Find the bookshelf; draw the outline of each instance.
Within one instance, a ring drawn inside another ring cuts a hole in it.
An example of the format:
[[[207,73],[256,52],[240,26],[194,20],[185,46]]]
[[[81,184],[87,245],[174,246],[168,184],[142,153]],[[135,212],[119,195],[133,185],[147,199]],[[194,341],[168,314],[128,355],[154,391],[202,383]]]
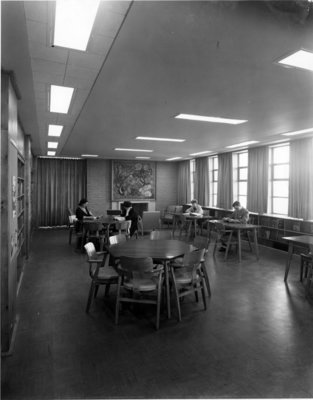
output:
[[[24,263],[25,249],[24,242],[25,244],[25,166],[24,161],[22,157],[18,156],[17,175],[17,202],[16,206],[17,220],[17,283],[19,283]]]
[[[250,212],[250,218],[249,222],[252,224],[261,226],[258,230],[258,240],[260,244],[286,251],[288,250],[288,243],[282,238],[286,236],[309,235],[313,235],[313,221],[306,221],[293,218],[263,214],[261,215],[256,213]],[[209,214],[215,218],[220,219],[229,215],[234,211],[213,207],[202,207],[206,210],[209,210]],[[303,248],[295,248],[295,253],[303,252]]]

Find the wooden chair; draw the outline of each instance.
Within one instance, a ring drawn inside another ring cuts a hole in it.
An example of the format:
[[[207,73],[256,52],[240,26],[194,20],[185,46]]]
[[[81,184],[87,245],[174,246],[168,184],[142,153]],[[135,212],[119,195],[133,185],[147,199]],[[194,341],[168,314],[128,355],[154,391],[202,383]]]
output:
[[[68,220],[69,237],[69,244],[71,244],[72,240],[72,236],[74,230],[75,232],[77,217],[76,219],[76,215],[69,215]]]
[[[119,275],[118,282],[116,304],[115,323],[118,324],[119,319],[120,303],[125,302],[135,303],[154,304],[156,305],[156,329],[159,329],[160,311],[163,276],[163,268],[154,269],[154,265],[151,257],[141,258],[121,257],[119,267],[117,270]],[[153,297],[151,300],[151,294]]]
[[[113,245],[124,242],[127,240],[127,236],[125,234],[121,233],[122,234],[114,235],[109,237],[109,245]]]
[[[107,251],[96,252],[95,247],[93,243],[90,242],[84,245],[87,255],[87,261],[89,264],[89,274],[91,281],[91,283],[87,302],[86,311],[88,314],[93,298],[97,296],[98,289],[100,285],[105,285],[105,295],[108,295],[111,284],[117,284],[118,280],[118,275],[116,271],[109,264],[109,255]]]
[[[127,220],[123,221],[119,221],[116,225],[116,226],[118,230],[119,234],[123,234],[127,236],[125,237],[129,237],[130,233],[130,229],[132,221],[130,220]]]
[[[154,230],[150,232],[150,240],[169,240],[173,238],[172,231],[166,230]]]
[[[313,278],[313,245],[309,245],[309,253],[304,256],[306,256],[307,280],[306,285],[306,289],[305,293],[306,299],[309,295],[310,289]],[[310,260],[309,258],[310,256]]]
[[[229,229],[228,231],[223,224],[219,222],[215,222],[216,239],[215,242],[213,251],[213,255],[215,255],[217,244],[219,241],[222,245],[225,241],[226,243],[226,248],[224,260],[225,259],[226,261],[229,251],[233,245],[235,245],[237,249],[238,245],[237,239],[233,239],[233,230]]]
[[[175,225],[173,228],[174,231],[177,226],[179,230],[179,237],[180,239],[184,231],[186,236],[188,236],[189,235],[192,222],[191,220],[187,220],[187,215],[182,213],[181,215],[176,215],[175,218]]]
[[[211,296],[211,290],[208,273],[207,274],[206,262],[208,257],[208,253],[209,241],[208,237],[197,236],[194,238],[193,245],[199,250],[204,249],[204,256],[202,260],[201,261],[199,270],[204,279],[209,297]]]
[[[91,241],[94,241],[99,243],[99,251],[103,251],[106,236],[104,231],[103,230],[103,224],[100,222],[90,222],[90,220],[87,224],[87,222],[83,223],[83,232],[84,242],[87,243]]]
[[[304,277],[307,278],[309,269],[312,263],[312,259],[313,249],[310,249],[308,253],[301,253],[300,256],[300,281],[304,280],[303,279],[303,274],[304,272]]]
[[[190,293],[195,293],[196,299],[198,302],[198,292],[201,291],[204,307],[206,310],[206,300],[204,287],[206,282],[202,273],[202,269],[201,264],[204,258],[205,249],[199,249],[187,254],[184,256],[182,265],[176,266],[175,264],[171,266],[171,274],[177,307],[178,316],[178,320],[181,321],[181,314],[180,299]]]

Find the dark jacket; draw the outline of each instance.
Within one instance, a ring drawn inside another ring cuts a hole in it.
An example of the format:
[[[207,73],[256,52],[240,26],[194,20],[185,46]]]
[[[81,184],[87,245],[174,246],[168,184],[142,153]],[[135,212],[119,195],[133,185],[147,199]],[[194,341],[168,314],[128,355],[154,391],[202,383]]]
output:
[[[86,209],[86,212],[81,209],[82,208],[78,207],[76,209],[76,216],[77,220],[76,225],[76,231],[78,232],[82,230],[82,226],[83,218],[87,216],[91,216],[92,215],[89,211],[88,208],[84,208]]]
[[[131,220],[132,222],[130,229],[130,236],[132,236],[138,229],[138,215],[134,209],[132,207],[129,211],[128,215],[126,217],[126,209],[123,209],[121,215],[123,218],[124,216],[126,220]]]

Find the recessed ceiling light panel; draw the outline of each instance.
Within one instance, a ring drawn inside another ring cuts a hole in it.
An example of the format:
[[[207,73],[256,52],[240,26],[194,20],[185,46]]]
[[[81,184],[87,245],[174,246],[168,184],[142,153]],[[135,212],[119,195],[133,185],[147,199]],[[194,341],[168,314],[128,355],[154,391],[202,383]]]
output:
[[[48,136],[51,136],[60,137],[63,129],[63,126],[61,125],[53,125],[49,124],[48,129]]]
[[[183,119],[199,121],[206,122],[219,123],[230,124],[234,125],[241,124],[247,122],[247,120],[235,119],[216,117],[208,116],[204,116],[188,114],[178,114],[178,115],[174,117],[178,119]]]
[[[277,62],[288,66],[300,68],[308,70],[313,71],[313,53],[304,50],[300,50],[290,55],[279,61]]]
[[[181,139],[165,138],[149,137],[145,137],[139,136],[135,138],[138,140],[158,141],[175,142],[184,142],[185,140],[186,139]]]
[[[51,85],[50,92],[50,112],[65,113],[65,115],[68,111],[71,101],[74,89],[75,88],[53,85]]]
[[[58,0],[56,3],[55,22],[54,33],[54,45],[84,51],[86,50],[91,32],[97,12],[99,4],[98,0],[87,1],[77,0]]]
[[[116,148],[113,150],[117,151],[121,151],[136,152],[153,152],[153,150],[142,149],[138,149],[124,148]]]
[[[297,135],[305,133],[313,132],[313,128],[310,128],[306,129],[295,131],[283,133],[281,134],[285,136],[290,136]]]
[[[172,161],[182,159],[182,157],[172,157],[174,158],[169,158],[165,160],[167,161]]]
[[[54,151],[48,151],[47,154],[47,156],[55,156],[56,152]]]
[[[98,155],[90,154],[81,154],[81,157],[86,157],[95,158],[100,157]]]
[[[199,152],[190,154],[190,156],[194,156],[206,154],[213,152],[211,151],[201,151],[203,152]]]
[[[259,143],[259,141],[245,141],[247,142],[242,142],[237,144],[226,146],[226,148],[234,148],[238,147],[247,146],[253,144]]]
[[[58,146],[58,142],[48,142],[48,148],[56,149]]]

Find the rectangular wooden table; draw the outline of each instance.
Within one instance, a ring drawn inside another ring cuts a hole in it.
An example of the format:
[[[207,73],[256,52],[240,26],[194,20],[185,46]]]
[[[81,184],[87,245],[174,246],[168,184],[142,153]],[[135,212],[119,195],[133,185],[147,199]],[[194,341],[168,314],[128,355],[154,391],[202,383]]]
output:
[[[284,237],[282,238],[288,242],[288,254],[286,262],[286,266],[285,271],[284,280],[286,283],[288,276],[291,262],[293,253],[294,253],[294,245],[305,247],[309,247],[309,245],[313,245],[313,236],[309,235],[297,235],[299,236]]]
[[[234,232],[237,232],[238,248],[238,258],[240,263],[242,258],[241,251],[241,233],[244,231],[249,232],[247,231],[252,231],[253,233],[255,252],[257,260],[259,259],[259,252],[257,234],[257,229],[261,227],[260,226],[251,224],[237,223],[227,222],[223,220],[210,220],[210,224],[214,224],[216,222],[221,223],[224,225],[225,229],[230,230]],[[225,261],[227,257],[227,252],[225,255]],[[229,240],[231,240],[231,236],[230,235]]]
[[[173,237],[177,226],[179,221],[182,216],[189,222],[188,233],[188,237],[192,236],[191,235],[191,229],[193,224],[194,228],[195,236],[197,231],[196,226],[198,221],[201,222],[201,235],[202,233],[202,225],[204,222],[209,220],[213,218],[212,216],[206,215],[201,215],[197,216],[195,215],[191,215],[188,213],[171,213],[173,216],[173,225],[172,229]]]
[[[123,256],[139,258],[150,257],[156,260],[162,260],[164,266],[167,307],[168,318],[171,318],[170,296],[169,289],[169,272],[168,263],[177,258],[196,249],[194,246],[178,240],[153,240],[145,239],[143,240],[131,240],[111,246],[108,249],[109,253],[115,258],[119,258]]]

